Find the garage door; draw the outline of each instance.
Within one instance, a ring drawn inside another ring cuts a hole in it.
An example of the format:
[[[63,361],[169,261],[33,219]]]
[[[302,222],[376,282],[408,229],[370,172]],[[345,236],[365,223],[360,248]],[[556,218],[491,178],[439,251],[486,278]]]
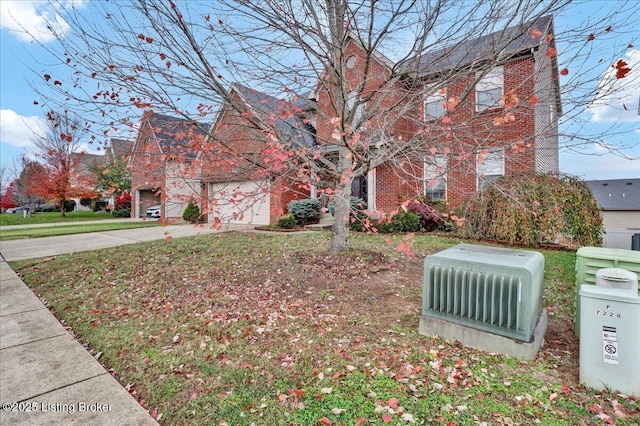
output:
[[[270,199],[268,181],[242,181],[236,182],[210,184],[209,195],[212,200],[212,208],[209,214],[209,221],[213,222],[214,218],[218,218],[224,223],[240,224],[263,225],[268,225],[270,222]]]

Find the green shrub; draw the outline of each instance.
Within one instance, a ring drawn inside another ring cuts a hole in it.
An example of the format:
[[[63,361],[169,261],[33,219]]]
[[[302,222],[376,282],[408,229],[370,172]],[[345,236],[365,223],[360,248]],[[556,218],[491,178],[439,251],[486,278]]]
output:
[[[131,217],[131,209],[129,208],[126,208],[122,209],[117,209],[113,210],[112,215],[113,217],[118,218],[123,218],[127,217],[127,218]]]
[[[489,239],[532,246],[555,243],[562,236],[576,245],[601,246],[603,229],[601,213],[590,191],[584,182],[574,177],[526,173],[520,175],[504,177],[499,179],[471,200],[465,212],[465,222],[461,232],[463,236]]]
[[[304,225],[307,224],[312,220],[318,219],[320,214],[321,205],[319,199],[304,199],[298,200],[291,201],[288,205],[288,212],[293,215],[298,224]]]
[[[91,207],[94,212],[104,211],[106,208],[108,203],[105,201],[97,200],[93,200],[91,203]]]
[[[359,213],[364,212],[367,208],[367,203],[363,199],[355,197],[350,197],[350,205],[351,215],[355,216]],[[331,201],[328,206],[329,213],[335,216],[335,205],[334,201]]]
[[[289,213],[280,217],[277,222],[277,227],[288,229],[295,228],[298,224],[293,214]]]
[[[183,220],[190,222],[199,222],[201,218],[200,210],[197,204],[194,200],[190,200],[183,214]]]
[[[392,217],[390,221],[381,221],[376,227],[379,233],[393,233],[416,232],[421,231],[420,224],[421,217],[417,214],[412,212],[399,212]]]
[[[369,231],[373,226],[372,220],[370,216],[363,212],[358,211],[356,215],[351,215],[350,222],[350,231],[361,232]]]

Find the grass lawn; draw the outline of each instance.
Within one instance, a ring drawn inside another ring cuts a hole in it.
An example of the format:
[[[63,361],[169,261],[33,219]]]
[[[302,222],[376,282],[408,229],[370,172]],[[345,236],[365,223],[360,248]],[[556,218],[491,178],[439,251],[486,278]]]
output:
[[[544,251],[546,261],[544,302],[550,319],[544,347],[534,361],[521,361],[464,347],[458,343],[421,335],[417,333],[421,304],[423,257],[459,242],[453,239],[416,235],[415,258],[404,257],[394,249],[402,236],[352,235],[352,251],[339,256],[326,254],[330,233],[286,234],[225,233],[127,246],[48,259],[12,263],[25,281],[99,358],[118,380],[164,425],[339,425],[427,424],[432,425],[639,425],[640,407],[637,398],[586,389],[578,383],[578,345],[572,329],[571,315],[574,298],[574,252]]]
[[[4,241],[28,238],[35,238],[75,234],[106,231],[137,228],[157,226],[162,226],[162,224],[156,220],[149,220],[151,221],[113,222],[66,225],[61,225],[46,227],[12,229],[0,230],[0,241]]]
[[[52,223],[69,222],[93,220],[113,219],[113,217],[110,213],[87,211],[81,211],[79,212],[68,212],[65,217],[61,217],[60,212],[46,212],[36,213],[29,217],[25,218],[22,213],[12,214],[0,214],[0,226],[5,225],[41,224],[46,223]]]

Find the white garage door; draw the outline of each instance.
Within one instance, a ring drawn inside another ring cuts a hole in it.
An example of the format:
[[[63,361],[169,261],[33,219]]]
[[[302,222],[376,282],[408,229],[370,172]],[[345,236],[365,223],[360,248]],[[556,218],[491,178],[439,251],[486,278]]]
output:
[[[219,218],[223,223],[261,225],[268,225],[270,222],[270,199],[268,181],[241,181],[237,182],[210,184],[209,191],[209,195],[212,202],[212,206],[209,216],[209,221],[213,222],[215,218]]]

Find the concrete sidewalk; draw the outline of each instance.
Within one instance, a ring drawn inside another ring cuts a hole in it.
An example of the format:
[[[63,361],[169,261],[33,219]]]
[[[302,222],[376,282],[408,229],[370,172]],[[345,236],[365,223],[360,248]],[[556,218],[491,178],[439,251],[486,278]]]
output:
[[[228,226],[221,230],[185,224],[162,227],[155,227],[0,242],[0,402],[2,406],[0,413],[0,425],[157,425],[156,421],[138,403],[60,323],[8,265],[7,261],[45,257],[162,239],[169,235],[175,238],[232,230],[249,230],[248,226]]]
[[[0,263],[0,402],[2,406],[0,413],[0,425],[71,425],[75,424],[110,425],[157,425],[156,421],[138,403],[66,330],[9,266],[3,259]]]

